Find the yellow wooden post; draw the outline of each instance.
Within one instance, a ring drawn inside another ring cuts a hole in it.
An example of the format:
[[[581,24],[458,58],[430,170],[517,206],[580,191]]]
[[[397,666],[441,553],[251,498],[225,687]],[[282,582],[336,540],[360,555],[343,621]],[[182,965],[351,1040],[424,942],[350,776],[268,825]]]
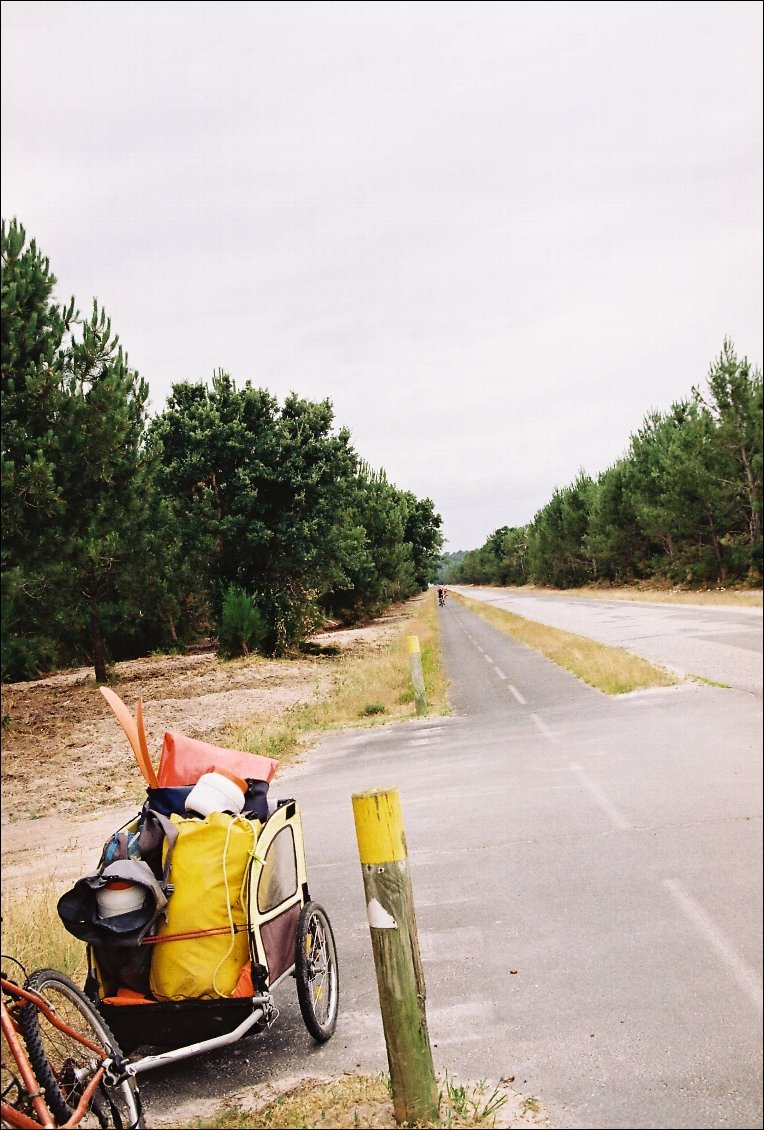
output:
[[[406,845],[398,790],[390,789],[354,794],[352,798],[357,839],[362,870],[382,1018],[391,1080],[394,1115],[397,1122],[414,1124],[438,1120],[439,1100],[425,1013],[425,984],[420,955]]]
[[[411,675],[417,715],[424,715],[427,711],[427,707],[419,641],[418,635],[407,636],[407,648],[409,652]]]

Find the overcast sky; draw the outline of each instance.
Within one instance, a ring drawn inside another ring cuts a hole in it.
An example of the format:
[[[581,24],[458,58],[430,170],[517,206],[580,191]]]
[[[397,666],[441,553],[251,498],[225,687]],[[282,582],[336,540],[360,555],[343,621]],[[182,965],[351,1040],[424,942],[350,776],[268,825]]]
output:
[[[2,216],[17,216],[50,260],[60,301],[72,295],[86,312],[97,295],[159,411],[176,380],[208,381],[218,367],[283,399],[289,393],[333,402],[336,424],[349,428],[356,451],[400,488],[431,499],[442,517],[447,551],[477,547],[500,525],[523,525],[583,468],[594,477],[623,454],[649,409],[666,410],[704,380],[726,337],[758,367],[762,362],[762,5],[758,3],[446,3],[51,3],[2,0]]]

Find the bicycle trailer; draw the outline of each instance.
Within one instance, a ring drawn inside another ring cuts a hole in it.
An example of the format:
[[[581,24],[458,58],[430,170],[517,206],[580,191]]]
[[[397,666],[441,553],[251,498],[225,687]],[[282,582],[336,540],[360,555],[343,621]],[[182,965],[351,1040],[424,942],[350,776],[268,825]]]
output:
[[[154,773],[146,747],[140,703],[135,722],[117,696],[101,688],[127,733],[149,788],[142,813],[107,841],[97,870],[59,900],[59,914],[69,930],[88,944],[89,971],[86,990],[126,1054],[149,1047],[162,1050],[129,1058],[130,1076],[225,1045],[269,1026],[277,1015],[271,996],[287,979],[295,978],[300,1011],[308,1031],[317,1042],[328,1041],[336,1027],[339,989],[336,947],[327,912],[310,898],[301,817],[296,799],[272,800],[267,791],[277,764],[270,759],[209,745],[180,735],[166,735],[158,772]],[[148,893],[127,879],[134,863],[148,864],[160,893]]]

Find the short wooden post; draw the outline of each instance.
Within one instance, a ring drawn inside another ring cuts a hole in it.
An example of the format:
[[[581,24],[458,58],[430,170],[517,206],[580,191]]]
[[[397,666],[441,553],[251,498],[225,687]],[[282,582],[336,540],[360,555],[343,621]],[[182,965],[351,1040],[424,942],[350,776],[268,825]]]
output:
[[[420,647],[418,636],[413,635],[407,637],[407,645],[410,661],[411,676],[417,715],[424,715],[427,711],[424,679],[422,667]]]
[[[420,955],[406,845],[398,791],[391,789],[354,794],[352,799],[357,836],[392,1088],[394,1116],[397,1122],[413,1124],[438,1120],[439,1100],[425,1013],[426,990]]]

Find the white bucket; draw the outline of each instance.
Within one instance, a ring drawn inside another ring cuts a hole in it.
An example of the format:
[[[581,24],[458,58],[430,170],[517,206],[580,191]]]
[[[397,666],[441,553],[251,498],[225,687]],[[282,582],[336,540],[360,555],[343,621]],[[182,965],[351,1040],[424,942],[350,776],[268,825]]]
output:
[[[185,806],[187,812],[205,817],[212,812],[227,812],[237,816],[244,807],[245,794],[247,786],[245,782],[228,774],[213,769],[200,777],[186,799]]]
[[[132,912],[141,908],[144,902],[146,891],[141,885],[114,879],[96,893],[96,898],[99,914],[103,919]]]

